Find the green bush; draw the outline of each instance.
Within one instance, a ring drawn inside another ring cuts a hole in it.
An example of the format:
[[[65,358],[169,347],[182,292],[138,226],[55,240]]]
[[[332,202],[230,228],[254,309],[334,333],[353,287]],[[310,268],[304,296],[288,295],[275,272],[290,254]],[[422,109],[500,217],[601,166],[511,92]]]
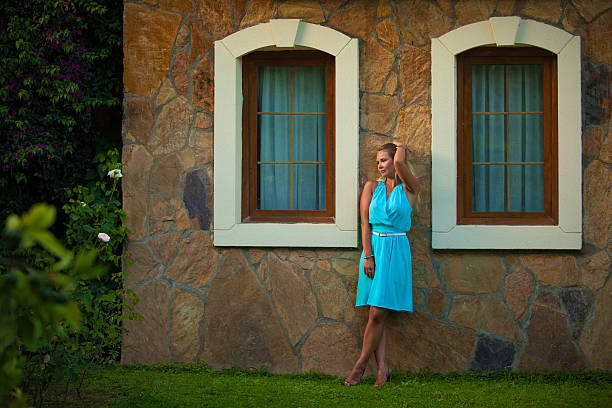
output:
[[[49,296],[50,284],[63,300],[78,311],[79,321],[70,320],[48,304],[44,323],[32,323],[33,341],[19,333],[11,344],[0,331],[0,347],[4,360],[0,361],[0,370],[7,370],[7,377],[0,373],[0,406],[4,398],[1,389],[19,393],[14,379],[22,378],[22,385],[37,404],[41,403],[46,385],[51,378],[81,380],[90,366],[119,358],[122,320],[134,317],[126,301],[132,294],[123,292],[122,254],[127,235],[121,204],[120,179],[107,177],[108,171],[119,167],[119,153],[115,150],[104,154],[110,147],[121,147],[122,45],[123,0],[3,0],[0,21],[0,133],[0,187],[3,191],[0,208],[0,220],[12,213],[23,213],[35,202],[46,201],[63,210],[57,214],[59,222],[48,226],[64,245],[73,248],[75,253],[96,254],[109,271],[91,279],[75,275],[62,287],[64,273],[49,272],[60,256],[40,242],[21,248],[19,228],[6,228],[0,251],[3,262],[0,266],[0,297],[18,310],[24,299],[8,300],[13,292],[9,283],[17,279],[21,296],[32,296],[34,304],[23,308],[20,313],[43,313],[47,308],[33,309],[38,292],[30,292],[22,281],[41,286],[40,295]],[[100,231],[111,237],[107,243],[97,238]],[[3,316],[2,330],[10,326],[9,317]]]
[[[15,216],[9,217],[3,237],[4,251],[11,254],[4,258],[0,285],[2,310],[10,310],[0,329],[0,334],[7,333],[12,342],[2,345],[3,354],[0,360],[6,375],[6,383],[0,388],[12,391],[16,398],[21,391],[16,387],[21,379],[21,387],[38,407],[44,402],[46,389],[53,381],[62,381],[79,391],[91,368],[117,361],[120,354],[123,331],[122,321],[138,318],[131,307],[137,302],[133,291],[124,289],[123,252],[129,230],[124,226],[125,214],[121,207],[120,194],[121,167],[118,150],[112,149],[106,153],[98,155],[94,160],[97,179],[85,186],[78,186],[66,190],[67,203],[62,207],[67,222],[64,243],[80,255],[72,265],[72,254],[48,231],[55,218],[55,210],[48,206],[36,206],[20,220]],[[65,274],[57,272],[67,269],[76,271],[92,265],[97,255],[97,266],[91,268],[93,275],[73,272]],[[53,301],[66,305],[64,309],[51,305]],[[18,332],[12,333],[11,324],[16,325]],[[48,315],[49,310],[58,312]],[[7,397],[0,392],[0,398]]]
[[[0,132],[3,136],[0,142],[0,187],[3,191],[0,219],[4,219],[9,213],[22,213],[35,202],[46,201],[59,207],[64,199],[62,193],[64,188],[82,183],[87,176],[88,167],[97,151],[104,151],[111,145],[120,146],[120,109],[122,89],[122,18],[123,2],[119,0],[3,0],[0,18]],[[100,116],[108,115],[109,109],[118,111],[116,120],[98,120]],[[103,123],[116,122],[112,132],[103,132]]]
[[[98,179],[85,186],[78,186],[65,190],[68,201],[62,208],[67,218],[65,243],[78,251],[96,251],[99,260],[107,265],[108,272],[90,280],[77,280],[71,298],[79,307],[82,316],[78,331],[71,330],[66,324],[60,324],[54,338],[40,347],[37,352],[28,355],[24,387],[37,403],[43,402],[45,390],[51,382],[62,380],[79,390],[91,368],[117,361],[120,355],[123,331],[122,321],[137,318],[132,308],[135,298],[133,291],[124,289],[124,275],[122,269],[123,249],[127,239],[128,229],[123,225],[125,214],[121,207],[119,183],[122,176],[118,150],[112,149],[105,154],[99,154],[94,160]]]
[[[134,302],[127,299],[135,298],[133,291],[124,288],[124,273],[122,269],[123,250],[127,240],[128,229],[124,226],[125,214],[121,206],[119,184],[122,176],[118,150],[112,149],[105,154],[99,154],[94,160],[99,178],[89,186],[80,186],[67,190],[68,203],[62,207],[69,220],[66,226],[66,243],[71,247],[85,250],[96,249],[100,260],[109,264],[111,272],[95,280],[80,282],[72,296],[80,303],[84,316],[81,333],[83,339],[79,344],[79,352],[83,357],[98,363],[115,361],[119,358],[122,336],[122,321],[136,317],[131,307]]]
[[[18,385],[22,377],[26,353],[37,353],[45,343],[53,342],[59,327],[63,326],[70,330],[78,330],[81,319],[78,302],[70,297],[76,287],[76,282],[94,278],[103,274],[106,268],[96,262],[96,249],[79,251],[76,257],[57,240],[49,230],[55,220],[56,212],[53,207],[43,204],[39,204],[32,207],[27,213],[20,217],[12,215],[7,218],[1,242],[7,256],[3,256],[0,271],[0,345],[0,404],[12,399],[11,406],[23,406],[25,402]],[[50,359],[43,356],[42,365],[46,364]]]
[[[96,166],[97,179],[86,186],[79,186],[65,190],[68,201],[62,208],[68,219],[66,226],[66,243],[70,246],[76,248],[94,248],[98,250],[100,259],[113,264],[115,268],[120,267],[123,246],[127,241],[128,230],[123,224],[125,216],[121,203],[120,181],[122,177],[119,153],[117,149],[111,149],[107,152],[96,156],[93,161]],[[106,234],[109,238],[108,243],[97,237],[101,234]]]

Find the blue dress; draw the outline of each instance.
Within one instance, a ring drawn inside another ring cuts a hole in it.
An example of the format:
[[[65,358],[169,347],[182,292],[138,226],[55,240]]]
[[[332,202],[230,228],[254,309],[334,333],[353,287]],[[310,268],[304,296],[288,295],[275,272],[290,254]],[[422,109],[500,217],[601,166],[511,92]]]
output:
[[[361,254],[356,301],[356,306],[362,306],[369,305],[399,311],[413,311],[412,286],[412,269],[410,245],[406,235],[381,237],[372,233],[371,241],[375,264],[375,270],[373,280],[366,276],[363,270],[364,262],[364,253]],[[403,184],[397,184],[387,199],[384,181],[379,181],[373,194],[369,209],[369,221],[373,232],[384,233],[400,233],[409,231],[411,226],[411,217],[412,207],[405,193]]]

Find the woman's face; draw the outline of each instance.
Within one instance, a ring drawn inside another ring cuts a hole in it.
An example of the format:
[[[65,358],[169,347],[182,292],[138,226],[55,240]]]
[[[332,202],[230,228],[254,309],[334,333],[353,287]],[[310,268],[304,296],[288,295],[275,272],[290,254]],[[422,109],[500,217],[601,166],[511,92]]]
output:
[[[382,150],[377,152],[376,159],[378,170],[382,177],[393,178],[395,175],[395,170],[393,160],[387,151]]]

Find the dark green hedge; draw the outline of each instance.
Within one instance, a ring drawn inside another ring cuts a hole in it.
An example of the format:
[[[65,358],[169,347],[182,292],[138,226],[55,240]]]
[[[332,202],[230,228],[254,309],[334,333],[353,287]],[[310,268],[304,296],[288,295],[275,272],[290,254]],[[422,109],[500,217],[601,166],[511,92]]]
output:
[[[97,152],[103,152],[112,147],[120,148],[122,76],[122,20],[123,2],[119,0],[90,1],[86,0],[0,0],[2,11],[0,19],[0,186],[2,193],[1,220],[11,213],[22,213],[34,203],[44,201],[54,204],[58,209],[64,203],[64,188],[85,184],[96,176],[92,161]]]

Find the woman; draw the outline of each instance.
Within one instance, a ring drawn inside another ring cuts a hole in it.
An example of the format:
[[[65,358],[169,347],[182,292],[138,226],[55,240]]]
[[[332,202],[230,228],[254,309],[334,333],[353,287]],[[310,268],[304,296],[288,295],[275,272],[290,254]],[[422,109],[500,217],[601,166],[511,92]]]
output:
[[[406,234],[411,225],[411,213],[420,188],[418,180],[410,171],[405,161],[405,146],[398,142],[384,144],[377,152],[376,160],[381,177],[378,181],[367,181],[361,197],[360,204],[363,250],[360,262],[356,306],[370,306],[368,323],[365,330],[361,354],[344,384],[348,386],[357,385],[364,373],[370,356],[374,353],[378,366],[376,386],[381,386],[390,380],[391,369],[385,362],[386,329],[385,322],[390,310],[412,312],[412,272],[410,246]]]

